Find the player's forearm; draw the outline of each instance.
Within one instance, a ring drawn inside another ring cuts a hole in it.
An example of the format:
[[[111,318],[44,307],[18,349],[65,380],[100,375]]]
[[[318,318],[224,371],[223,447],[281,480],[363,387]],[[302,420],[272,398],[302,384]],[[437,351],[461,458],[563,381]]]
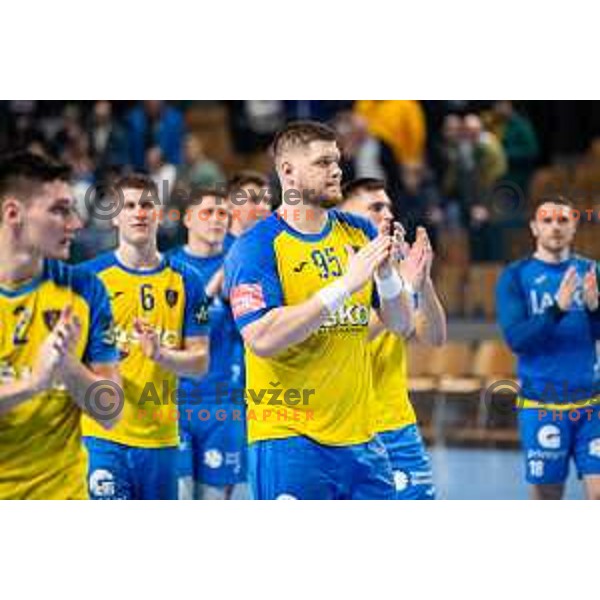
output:
[[[374,339],[378,336],[385,331],[385,327],[375,311],[372,311],[369,322],[368,335],[368,340],[370,341]]]
[[[527,300],[515,276],[511,273],[505,271],[499,281],[497,291],[497,305],[498,323],[508,346],[517,354],[536,351],[551,338],[557,324],[564,315],[555,304],[542,314],[530,315],[528,311]]]
[[[424,283],[423,291],[421,295],[416,320],[416,324],[417,340],[433,346],[440,346],[446,343],[447,337],[447,321],[444,309],[436,293],[431,279],[426,279]]]
[[[71,358],[65,361],[64,366],[60,373],[63,381],[74,401],[80,409],[106,429],[113,429],[120,417],[120,413],[107,417],[107,407],[117,406],[120,401],[117,390],[113,387],[108,385],[102,388],[102,393],[92,393],[98,383],[110,381],[122,389],[121,379],[113,372],[110,376],[97,374],[77,359]]]
[[[312,334],[317,331],[327,318],[329,314],[320,298],[315,295],[302,303],[294,306],[279,307],[270,311],[258,321],[245,327],[242,332],[245,341],[254,354],[263,357],[270,357],[280,353],[290,347],[304,341]]]
[[[0,416],[4,415],[17,406],[31,399],[33,396],[42,391],[31,378],[24,378],[0,385]]]
[[[509,347],[516,353],[525,353],[531,351],[538,351],[552,336],[553,330],[562,317],[560,313],[554,308],[541,315],[525,319],[511,322],[507,324],[501,325],[504,336]]]
[[[408,292],[403,292],[393,298],[387,299],[381,299],[381,305],[379,311],[379,316],[385,328],[399,336],[408,337],[414,332],[415,320],[414,308],[412,299]]]
[[[172,372],[179,376],[183,376],[198,379],[204,376],[208,370],[209,364],[209,356],[208,349],[186,349],[176,350],[163,348],[157,361],[164,369]]]

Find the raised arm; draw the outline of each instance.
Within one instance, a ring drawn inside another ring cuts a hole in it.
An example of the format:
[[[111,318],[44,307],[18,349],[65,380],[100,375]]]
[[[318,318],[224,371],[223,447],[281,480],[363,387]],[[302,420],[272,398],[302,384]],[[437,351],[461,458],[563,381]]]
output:
[[[562,281],[557,297],[557,302],[541,314],[530,315],[527,308],[527,300],[517,278],[517,274],[512,268],[508,268],[502,273],[497,286],[497,305],[498,323],[509,347],[516,353],[525,353],[539,349],[544,342],[553,335],[553,329],[566,313],[572,302],[576,281],[574,268],[568,269]]]
[[[355,254],[347,247],[350,256],[346,273],[333,283],[322,289],[304,302],[294,306],[282,306],[271,308],[266,314],[242,327],[241,332],[245,342],[256,355],[266,357],[273,356],[305,340],[323,324],[331,314],[340,309],[351,295],[361,289],[371,280],[376,269],[388,256],[391,244],[390,237],[380,235]],[[266,303],[261,285],[240,283],[232,288],[230,299],[234,315],[243,316],[248,307],[265,307]]]

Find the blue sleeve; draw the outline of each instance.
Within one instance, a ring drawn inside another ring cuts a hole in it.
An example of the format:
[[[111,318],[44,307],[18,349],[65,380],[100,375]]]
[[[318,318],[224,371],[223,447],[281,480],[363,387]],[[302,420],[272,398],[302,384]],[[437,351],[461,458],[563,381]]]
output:
[[[496,298],[498,321],[500,328],[509,347],[517,354],[538,351],[551,336],[556,325],[565,314],[554,306],[540,315],[529,316],[526,297],[518,279],[518,275],[515,268],[509,267],[502,273],[497,285]]]
[[[283,293],[275,259],[272,240],[265,236],[260,236],[258,231],[254,231],[235,242],[225,260],[225,276],[224,295],[230,302],[236,325],[240,331],[247,325],[259,319],[271,310],[284,305]]]
[[[82,360],[85,364],[98,363],[116,362],[119,360],[113,333],[113,322],[112,313],[107,292],[103,283],[96,275],[86,274],[87,292],[85,296],[90,312],[90,318],[88,339]]]
[[[183,271],[183,277],[185,297],[183,332],[183,338],[185,338],[209,335],[208,301],[204,292],[204,285],[201,275],[194,268],[187,266]]]

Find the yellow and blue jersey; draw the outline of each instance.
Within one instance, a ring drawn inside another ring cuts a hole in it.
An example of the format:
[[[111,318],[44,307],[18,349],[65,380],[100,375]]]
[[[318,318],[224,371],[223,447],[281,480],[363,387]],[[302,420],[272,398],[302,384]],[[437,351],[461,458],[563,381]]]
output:
[[[374,436],[372,371],[368,343],[368,326],[371,309],[377,302],[373,284],[369,283],[356,293],[314,333],[303,341],[270,358],[257,356],[246,346],[246,387],[248,434],[249,442],[303,435],[323,444],[338,446],[364,443]],[[327,222],[322,232],[317,234],[303,234],[293,228],[277,214],[272,215],[241,236],[233,246],[225,261],[225,293],[229,297],[236,323],[240,330],[275,308],[300,304],[343,275],[347,267],[348,257],[346,245],[358,250],[378,234],[372,224],[363,218],[333,210],[329,212]]]
[[[110,252],[84,264],[86,268],[97,274],[108,290],[114,317],[114,334],[121,361],[120,365],[125,401],[120,421],[109,432],[85,416],[83,420],[83,432],[85,436],[100,438],[129,446],[144,448],[178,446],[177,397],[177,376],[143,354],[134,325],[135,318],[143,319],[157,331],[163,348],[182,349],[185,338],[208,335],[208,317],[206,301],[200,276],[189,266],[174,258],[164,257],[156,268],[149,270],[134,270],[120,263],[115,253]]]
[[[372,361],[375,396],[375,425],[377,432],[391,431],[416,423],[416,416],[409,398],[407,375],[407,349],[405,340],[390,332],[384,331],[370,342]]]
[[[111,332],[111,312],[105,288],[96,276],[58,261],[48,260],[44,262],[42,274],[26,284],[14,289],[0,288],[0,376],[3,383],[26,377],[30,374],[40,346],[56,324],[63,308],[70,305],[81,324],[81,334],[75,353],[86,364],[116,362],[117,354]],[[87,458],[81,444],[81,411],[62,384],[57,382],[52,388],[37,395],[0,416],[0,498],[56,499],[87,498],[86,478]]]
[[[498,321],[506,341],[518,358],[518,374],[525,406],[537,406],[536,401],[540,401],[549,407],[554,405],[568,407],[573,403],[592,398],[600,392],[600,365],[598,358],[596,344],[600,337],[600,311],[591,314],[586,308],[583,297],[583,279],[595,261],[574,255],[559,264],[547,263],[533,257],[518,261],[508,266],[500,277],[497,288]],[[563,313],[556,308],[556,296],[565,273],[570,266],[575,266],[577,273],[577,283],[572,304],[569,310]]]

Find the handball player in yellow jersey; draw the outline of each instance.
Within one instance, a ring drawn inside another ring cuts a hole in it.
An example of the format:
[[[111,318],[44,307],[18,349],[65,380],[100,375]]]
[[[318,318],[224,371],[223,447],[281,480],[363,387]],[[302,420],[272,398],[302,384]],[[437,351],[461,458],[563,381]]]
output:
[[[60,261],[68,259],[72,240],[81,223],[74,206],[74,199],[69,183],[69,169],[34,154],[20,153],[0,158],[0,499],[87,499],[86,479],[87,458],[81,442],[80,421],[82,410],[103,430],[114,425],[119,416],[120,406],[117,355],[111,333],[111,313],[105,288],[94,275]]]
[[[377,419],[377,431],[388,452],[393,472],[397,499],[434,499],[435,495],[430,461],[418,429],[416,416],[408,395],[407,366],[407,338],[386,331],[380,321],[374,317],[372,321],[370,332]],[[416,308],[414,337],[419,341],[435,346],[442,345],[446,339],[446,317],[431,280],[431,270],[433,254],[425,228],[419,227],[412,248],[405,248],[406,256],[400,265],[403,277],[409,281],[415,293]],[[392,203],[381,180],[365,178],[347,183],[344,187],[344,210],[370,219],[377,228],[386,227],[392,220]]]
[[[124,177],[115,185],[122,195],[122,208],[114,218],[119,234],[119,247],[83,265],[98,275],[108,289],[115,320],[115,337],[121,360],[120,364],[125,400],[122,418],[116,427],[110,431],[103,430],[92,420],[84,418],[83,425],[84,440],[90,456],[89,475],[89,490],[92,499],[178,499],[178,448],[179,444],[177,390],[179,376],[199,378],[206,372],[208,364],[208,308],[200,275],[188,265],[175,257],[163,256],[157,251],[157,188],[153,181],[143,175],[132,174]]]
[[[255,499],[393,499],[395,495],[390,465],[384,447],[376,437],[371,363],[368,345],[369,316],[373,305],[387,329],[403,335],[413,330],[411,301],[390,259],[401,243],[389,234],[379,234],[368,220],[330,209],[341,200],[340,153],[332,129],[315,122],[292,122],[275,137],[273,151],[282,190],[282,204],[278,211],[239,237],[225,260],[225,289],[246,348],[246,388],[249,447],[249,479]]]

